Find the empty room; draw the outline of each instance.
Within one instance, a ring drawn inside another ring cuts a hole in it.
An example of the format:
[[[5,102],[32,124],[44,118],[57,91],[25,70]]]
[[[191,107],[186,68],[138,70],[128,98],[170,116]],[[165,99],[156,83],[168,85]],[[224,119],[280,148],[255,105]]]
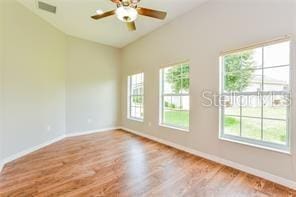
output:
[[[102,197],[242,197],[262,196],[289,197],[296,196],[296,89],[296,0],[0,0],[0,197]]]

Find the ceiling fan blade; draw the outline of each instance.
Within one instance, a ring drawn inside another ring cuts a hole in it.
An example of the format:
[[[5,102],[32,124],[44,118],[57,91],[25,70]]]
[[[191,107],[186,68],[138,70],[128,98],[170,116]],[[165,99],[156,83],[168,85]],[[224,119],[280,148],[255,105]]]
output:
[[[115,10],[113,10],[111,11],[105,12],[105,13],[92,16],[90,17],[96,20],[106,17],[111,16],[115,14]]]
[[[138,14],[141,15],[151,17],[158,19],[164,20],[166,18],[167,14],[166,12],[149,9],[145,8],[138,7],[140,8],[137,8]]]
[[[136,26],[134,21],[132,22],[128,22],[126,23],[129,31],[135,31],[136,30]]]

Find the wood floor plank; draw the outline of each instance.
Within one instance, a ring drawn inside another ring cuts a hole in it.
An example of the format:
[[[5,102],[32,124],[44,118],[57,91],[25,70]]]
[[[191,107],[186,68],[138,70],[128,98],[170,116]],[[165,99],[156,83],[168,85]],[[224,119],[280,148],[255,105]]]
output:
[[[111,131],[83,136],[67,138],[7,164],[0,176],[0,197],[56,196],[78,197],[85,196],[153,196],[190,196],[223,196],[227,197],[236,196],[285,196],[289,197],[296,196],[296,191],[284,187],[271,182],[214,162],[195,156],[121,130]]]

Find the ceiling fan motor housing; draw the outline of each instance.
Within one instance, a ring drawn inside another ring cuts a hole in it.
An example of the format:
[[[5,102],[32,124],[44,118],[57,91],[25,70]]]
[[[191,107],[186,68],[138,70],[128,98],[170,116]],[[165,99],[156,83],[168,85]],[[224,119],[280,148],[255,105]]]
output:
[[[115,12],[117,16],[118,19],[124,22],[132,22],[136,20],[138,15],[138,14],[135,8],[128,6],[119,6],[116,10]]]

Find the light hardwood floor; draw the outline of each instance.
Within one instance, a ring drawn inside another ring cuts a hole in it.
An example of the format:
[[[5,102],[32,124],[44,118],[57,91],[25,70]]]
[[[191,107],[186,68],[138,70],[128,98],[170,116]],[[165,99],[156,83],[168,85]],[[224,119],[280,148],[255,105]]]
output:
[[[296,196],[296,192],[284,187],[262,179],[216,163],[175,149],[155,142],[123,131],[118,131],[107,132],[65,139],[17,160],[7,164],[0,176],[0,197],[13,196],[77,196],[81,197],[88,196],[157,196],[167,197],[178,196],[223,196],[227,197],[236,196]]]

